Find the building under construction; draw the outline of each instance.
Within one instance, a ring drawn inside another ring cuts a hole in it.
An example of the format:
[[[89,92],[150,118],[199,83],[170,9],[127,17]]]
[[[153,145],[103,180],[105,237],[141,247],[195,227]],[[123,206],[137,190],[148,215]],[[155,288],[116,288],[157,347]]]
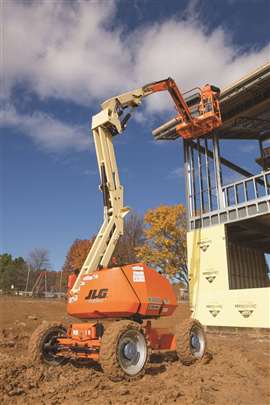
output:
[[[209,326],[250,327],[270,328],[270,290],[269,273],[270,233],[270,64],[267,64],[221,92],[221,109],[223,125],[207,136],[184,142],[186,188],[188,214],[188,257],[190,284],[190,298],[194,317]],[[254,149],[254,157],[251,162],[250,156]]]

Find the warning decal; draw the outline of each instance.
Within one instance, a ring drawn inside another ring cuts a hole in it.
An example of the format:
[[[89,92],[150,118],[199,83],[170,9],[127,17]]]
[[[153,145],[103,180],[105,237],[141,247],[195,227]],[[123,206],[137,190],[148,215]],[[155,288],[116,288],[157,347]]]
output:
[[[144,271],[133,271],[133,282],[145,282],[145,278]]]
[[[241,317],[248,318],[252,315],[256,308],[256,304],[252,303],[237,303],[239,304],[235,304],[235,308],[237,308],[238,312],[243,316]]]
[[[209,312],[214,318],[218,316],[222,309],[222,305],[216,304],[209,304],[211,305],[206,305],[206,309],[207,308]]]

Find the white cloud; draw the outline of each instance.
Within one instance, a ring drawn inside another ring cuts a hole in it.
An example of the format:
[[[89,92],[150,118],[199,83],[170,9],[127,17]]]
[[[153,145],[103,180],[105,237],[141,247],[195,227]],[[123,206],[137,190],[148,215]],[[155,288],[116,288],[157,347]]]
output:
[[[170,172],[168,177],[171,178],[183,178],[184,176],[184,168],[180,167],[175,169],[174,169]]]
[[[170,76],[174,78],[183,92],[196,86],[201,86],[207,83],[211,83],[221,87],[229,84],[251,70],[266,62],[270,57],[270,46],[241,55],[239,55],[239,50],[230,43],[226,34],[221,28],[217,29],[210,33],[196,21],[181,22],[172,19],[160,25],[156,24],[151,27],[148,27],[142,36],[141,42],[138,47],[136,59],[137,63],[136,73],[138,82],[143,83],[153,80]],[[149,99],[150,110],[161,111],[168,108],[168,97],[155,96]]]
[[[55,1],[27,2],[19,2],[12,0],[4,3],[3,51],[6,86],[9,87],[21,81],[25,81],[41,98],[50,96],[67,99],[86,104],[94,97],[102,97],[105,93],[118,92],[120,83],[128,83],[130,61],[130,55],[120,38],[120,30],[111,31],[106,27],[114,16],[114,2],[110,1],[75,2]]]
[[[3,2],[3,78],[7,96],[17,83],[23,83],[41,98],[55,97],[59,99],[72,101],[81,105],[89,105],[94,102],[98,104],[107,98],[141,85],[170,76],[175,78],[180,88],[184,90],[210,82],[222,87],[238,79],[249,71],[266,62],[270,57],[270,44],[261,49],[256,48],[244,53],[232,43],[230,34],[220,27],[212,31],[201,23],[195,9],[197,2],[193,0],[184,14],[185,20],[171,18],[159,23],[151,23],[137,28],[124,37],[124,26],[115,25],[115,13],[118,2],[111,0],[69,2],[65,1],[52,1],[26,2],[11,0]],[[167,95],[155,95],[147,100],[148,112],[158,113],[173,107]],[[137,115],[137,121],[144,121],[143,115]],[[38,120],[38,115],[31,118],[32,122]],[[36,134],[41,139],[46,136]]]
[[[86,176],[97,176],[98,173],[97,170],[91,169],[88,169],[84,170],[83,174]]]
[[[119,91],[125,91],[135,85],[142,85],[148,82],[170,76],[174,77],[182,89],[186,89],[209,82],[222,86],[240,77],[251,69],[255,68],[270,58],[270,45],[260,50],[252,50],[241,55],[239,49],[231,43],[229,34],[220,27],[211,32],[194,17],[184,20],[169,19],[161,23],[153,23],[133,31],[125,38],[122,34],[122,26],[113,28],[116,3],[112,1],[71,2],[59,1],[19,2],[12,0],[4,2],[4,31],[3,44],[5,77],[8,87],[25,79],[33,90],[41,97],[53,96],[85,104],[96,98],[103,102],[103,97],[110,97]]]
[[[36,144],[49,151],[60,151],[72,148],[79,151],[86,150],[91,146],[91,137],[86,135],[91,131],[85,128],[65,123],[53,118],[46,114],[38,112],[33,113],[32,115],[20,114],[16,111],[14,107],[10,106],[0,112],[0,127],[11,127],[16,129],[21,133],[33,139]]]

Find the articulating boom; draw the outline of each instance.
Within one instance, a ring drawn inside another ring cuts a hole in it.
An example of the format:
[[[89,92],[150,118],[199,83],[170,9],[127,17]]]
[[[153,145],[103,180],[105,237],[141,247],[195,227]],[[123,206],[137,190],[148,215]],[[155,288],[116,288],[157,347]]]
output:
[[[215,87],[208,85],[198,92],[195,97],[190,98],[186,102],[173,79],[169,78],[164,80],[148,84],[133,91],[122,94],[107,100],[101,104],[102,111],[94,116],[92,120],[92,128],[96,151],[101,182],[100,188],[103,193],[104,213],[104,221],[92,247],[83,265],[79,275],[71,291],[74,296],[79,290],[83,276],[94,272],[99,268],[107,267],[119,238],[123,233],[124,217],[130,210],[123,206],[123,188],[120,183],[112,140],[113,136],[123,132],[131,115],[132,110],[139,106],[143,98],[157,92],[168,90],[174,101],[178,115],[175,118],[153,132],[156,139],[194,138],[204,135],[221,125],[221,119],[218,100],[219,90]],[[128,113],[124,114],[127,109]]]

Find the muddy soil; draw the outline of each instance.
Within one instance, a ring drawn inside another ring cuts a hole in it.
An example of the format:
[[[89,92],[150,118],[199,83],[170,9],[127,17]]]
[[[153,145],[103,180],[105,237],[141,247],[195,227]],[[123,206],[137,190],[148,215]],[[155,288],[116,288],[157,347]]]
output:
[[[205,359],[190,366],[183,366],[172,356],[157,354],[152,355],[145,376],[139,381],[115,383],[108,380],[97,365],[91,366],[71,363],[57,367],[31,364],[27,357],[27,347],[30,334],[43,320],[69,322],[65,312],[65,302],[27,299],[12,297],[0,297],[0,403],[4,405],[9,404],[44,404],[49,405],[93,403],[97,405],[139,404],[154,405],[174,404],[191,405],[270,405],[270,354],[269,339],[257,339],[240,336],[226,336],[208,335],[208,354]],[[169,320],[158,321],[158,326],[173,328],[189,314],[187,305],[180,305],[175,316]]]

